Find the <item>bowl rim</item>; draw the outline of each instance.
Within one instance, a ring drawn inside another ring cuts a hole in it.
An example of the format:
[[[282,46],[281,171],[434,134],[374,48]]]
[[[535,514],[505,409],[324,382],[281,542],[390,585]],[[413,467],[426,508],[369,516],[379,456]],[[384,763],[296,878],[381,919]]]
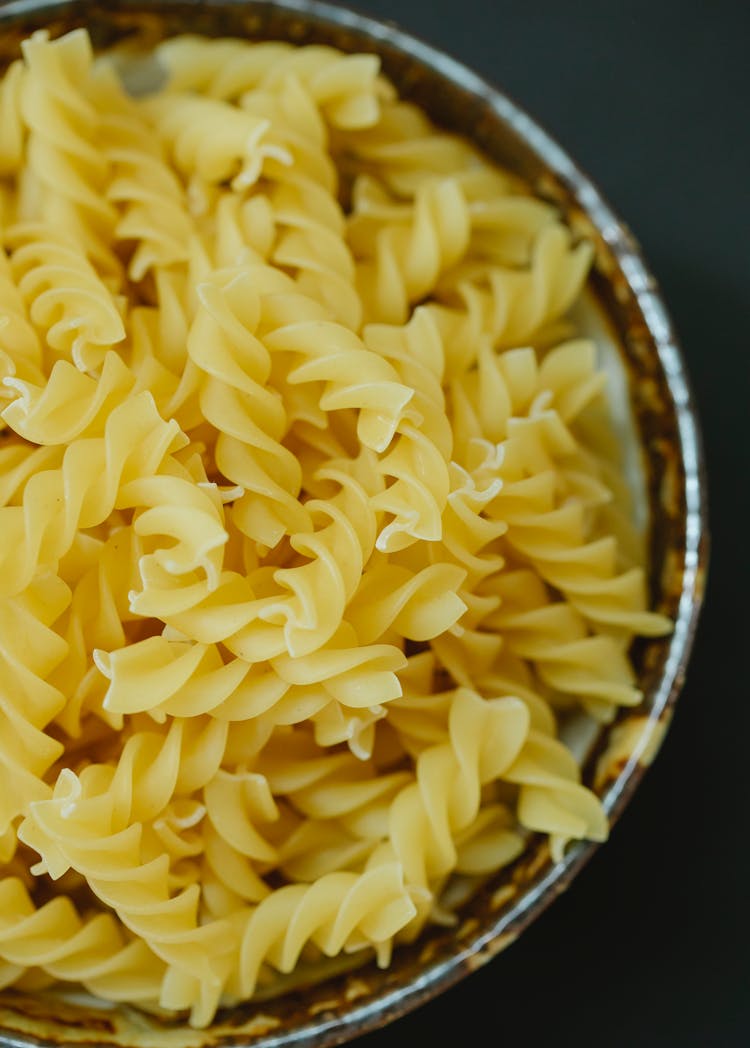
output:
[[[685,528],[682,580],[673,631],[656,688],[651,694],[647,720],[651,725],[667,721],[683,684],[703,599],[708,561],[708,491],[701,430],[687,369],[669,313],[635,238],[597,187],[553,136],[512,97],[453,57],[389,20],[381,21],[337,3],[318,0],[161,0],[153,6],[154,13],[179,7],[276,9],[306,21],[352,31],[378,45],[409,55],[443,79],[480,98],[493,117],[510,129],[542,162],[546,170],[566,186],[596,228],[614,257],[648,328],[672,400],[684,476]],[[486,962],[542,912],[564,890],[600,845],[589,841],[569,845],[563,858],[554,864],[505,911],[439,962],[426,962],[420,976],[406,983],[375,992],[367,1002],[350,1006],[328,1019],[324,1013],[301,1022],[294,1030],[251,1037],[220,1038],[225,1045],[277,1048],[293,1045],[327,1048],[368,1032],[415,1009]],[[601,798],[611,827],[619,818],[662,741],[663,733],[644,734]],[[81,0],[14,0],[0,7],[0,32],[22,17],[61,16],[79,10]],[[146,0],[114,0],[112,13],[146,10]],[[22,1035],[10,1037],[2,1030],[0,1044],[20,1048],[42,1043]]]

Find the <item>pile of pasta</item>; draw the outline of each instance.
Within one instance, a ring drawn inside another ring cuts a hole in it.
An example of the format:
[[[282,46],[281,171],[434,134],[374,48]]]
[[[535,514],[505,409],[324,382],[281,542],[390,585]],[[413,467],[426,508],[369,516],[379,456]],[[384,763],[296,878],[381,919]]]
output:
[[[575,333],[567,317],[585,282],[592,254],[551,207],[397,96],[372,55],[346,55],[326,47],[179,37],[162,43],[150,60],[163,79],[157,91],[127,92],[121,81],[122,55],[95,57],[85,31],[55,39],[36,32],[0,81],[0,718],[0,983],[36,992],[58,981],[81,984],[95,995],[211,1021],[217,1007],[272,990],[285,973],[339,954],[374,955],[381,966],[430,921],[451,919],[442,900],[451,877],[481,878],[518,858],[531,834],[547,834],[556,859],[570,840],[606,838],[606,815],[557,732],[572,710],[606,721],[641,698],[627,654],[632,636],[662,634],[670,623],[648,610],[638,540],[624,504],[595,346]]]

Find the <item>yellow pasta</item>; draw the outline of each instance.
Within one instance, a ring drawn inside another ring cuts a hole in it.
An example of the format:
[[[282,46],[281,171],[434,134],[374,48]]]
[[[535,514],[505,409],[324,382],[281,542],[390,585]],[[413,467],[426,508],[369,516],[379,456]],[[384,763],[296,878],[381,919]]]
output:
[[[0,80],[0,929],[0,984],[34,992],[56,982],[81,985],[95,995],[210,1023],[218,1007],[275,990],[280,975],[345,951],[388,964],[393,948],[416,937],[427,923],[451,921],[445,890],[454,875],[489,876],[521,855],[529,833],[547,834],[556,860],[571,840],[606,838],[607,818],[558,732],[571,710],[605,722],[642,699],[627,652],[633,636],[665,633],[671,624],[647,608],[640,536],[611,450],[614,442],[595,344],[571,335],[568,313],[586,281],[592,247],[576,239],[553,208],[397,96],[372,55],[345,55],[327,47],[177,37],[155,51],[167,79],[160,90],[131,97],[117,78],[121,58],[95,57],[85,31],[55,40],[36,32]]]

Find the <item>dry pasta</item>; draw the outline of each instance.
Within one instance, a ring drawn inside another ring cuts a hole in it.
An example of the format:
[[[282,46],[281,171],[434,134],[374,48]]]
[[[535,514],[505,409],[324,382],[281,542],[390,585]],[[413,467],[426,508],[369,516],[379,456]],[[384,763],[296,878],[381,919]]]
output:
[[[627,651],[633,636],[663,634],[671,624],[647,608],[641,548],[613,461],[597,347],[572,335],[566,313],[582,292],[592,254],[551,207],[398,97],[372,56],[342,54],[330,48],[179,37],[156,48],[166,83],[151,94],[127,95],[109,55],[97,59],[81,30],[55,40],[36,32],[0,81],[0,535],[0,983],[33,990],[61,980],[106,998],[182,1014],[206,1026],[219,1006],[272,991],[278,974],[344,951],[387,964],[395,945],[415,938],[427,922],[451,920],[441,898],[452,876],[486,876],[516,859],[531,832],[545,834],[557,859],[571,840],[606,838],[607,818],[557,731],[571,709],[605,722],[641,699]]]

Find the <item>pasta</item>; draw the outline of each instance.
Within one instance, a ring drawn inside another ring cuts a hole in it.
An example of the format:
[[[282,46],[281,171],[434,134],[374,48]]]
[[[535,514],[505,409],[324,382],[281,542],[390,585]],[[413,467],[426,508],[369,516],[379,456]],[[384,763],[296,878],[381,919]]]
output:
[[[485,877],[517,859],[531,833],[546,835],[555,860],[571,840],[605,840],[607,817],[558,731],[572,710],[604,722],[642,699],[627,652],[634,636],[666,633],[671,623],[647,607],[642,547],[614,462],[604,383],[594,344],[576,336],[567,315],[585,283],[593,249],[523,185],[398,98],[374,58],[325,47],[177,37],[155,50],[166,79],[161,89],[130,96],[120,81],[121,56],[95,56],[85,31],[54,39],[36,32],[0,81],[0,913],[0,985],[35,991],[57,982],[82,985],[93,994],[210,1024],[217,1008],[276,988],[280,975],[345,951],[387,965],[393,949],[432,922],[452,921],[445,891],[456,876]]]

